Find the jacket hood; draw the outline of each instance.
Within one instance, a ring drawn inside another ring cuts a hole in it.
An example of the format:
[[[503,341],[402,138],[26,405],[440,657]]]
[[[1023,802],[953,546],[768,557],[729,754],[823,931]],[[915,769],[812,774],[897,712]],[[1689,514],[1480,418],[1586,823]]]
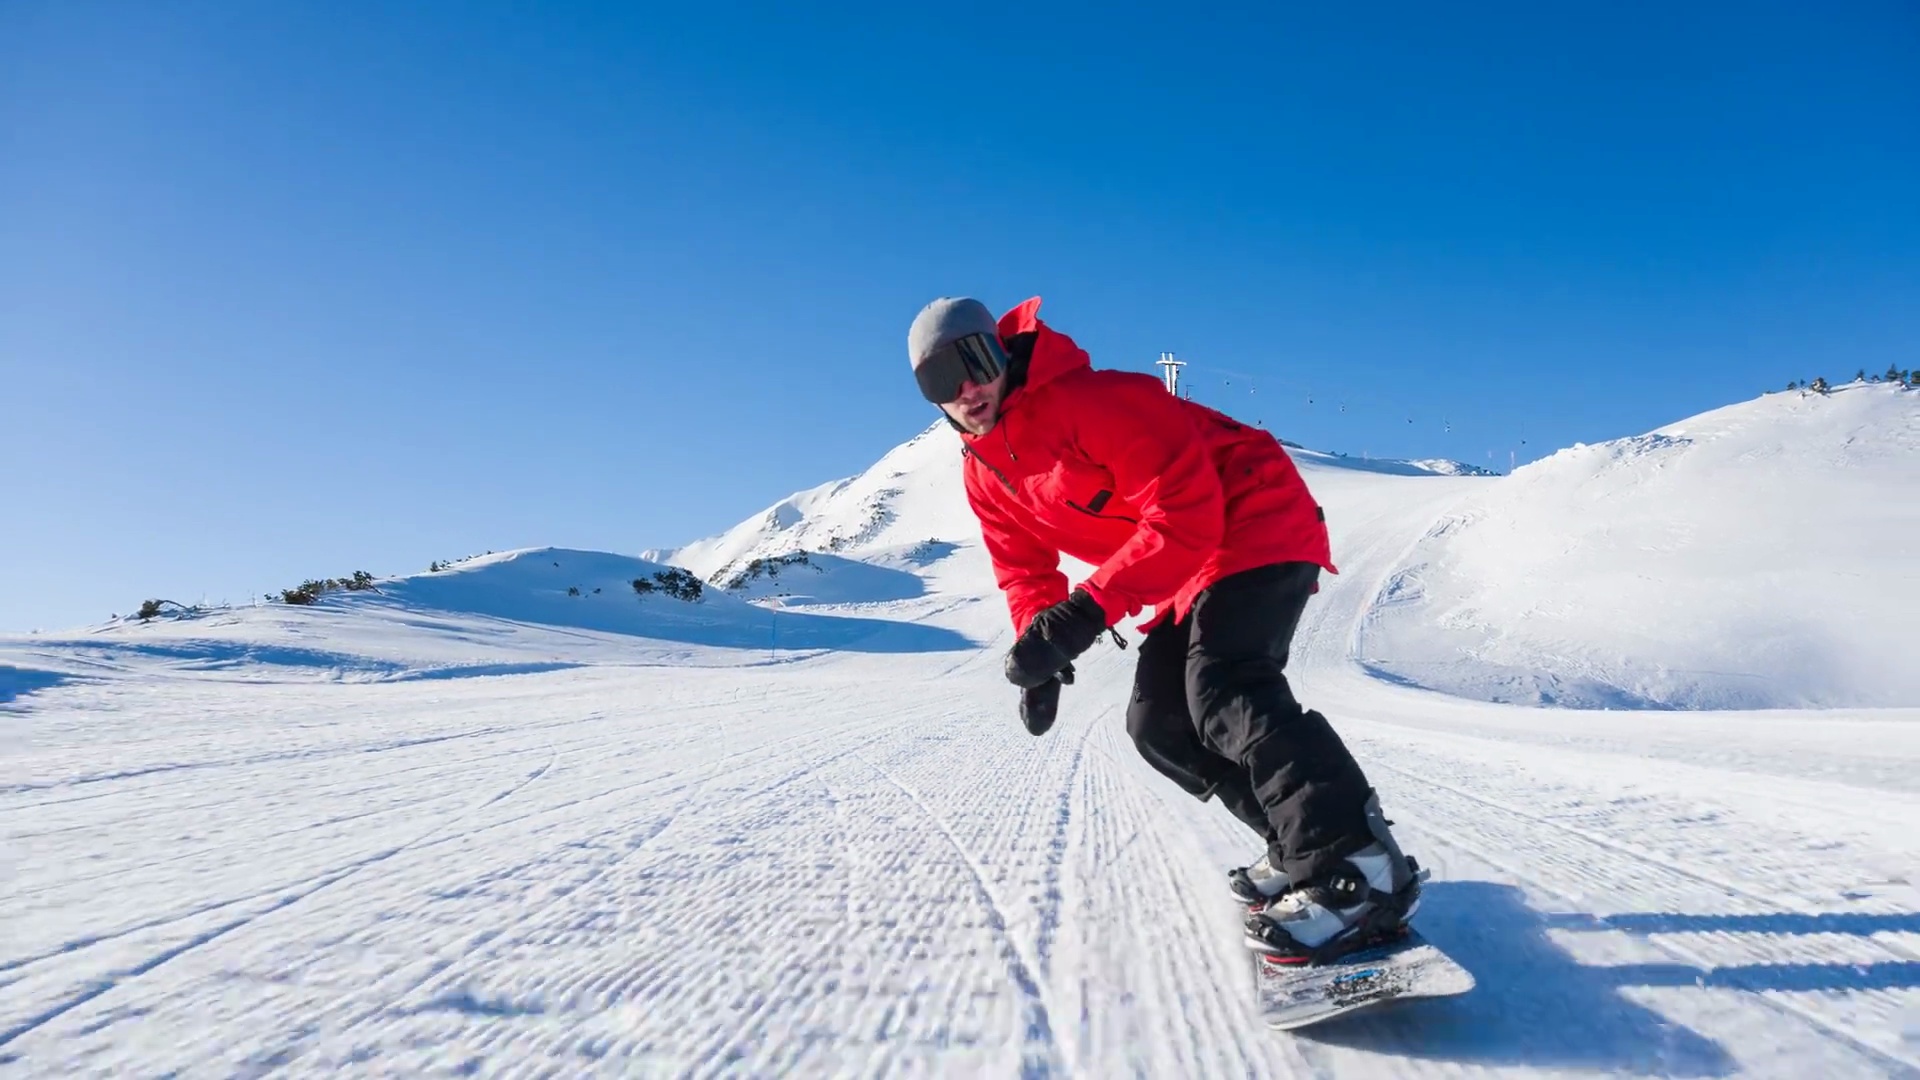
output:
[[[1091,368],[1090,356],[1068,336],[1052,329],[1037,314],[1043,300],[1036,295],[1005,314],[998,320],[998,332],[1004,342],[1009,342],[1020,335],[1031,333],[1036,335],[1022,386],[1011,397],[1070,373]]]
[[[1068,336],[1047,326],[1037,315],[1043,299],[1036,295],[1000,317],[996,329],[1003,343],[1016,358],[1016,379],[1001,406],[1003,417],[1007,408],[1022,401],[1031,390],[1076,371],[1091,370],[1091,357]],[[942,411],[947,424],[962,437],[963,445],[982,437],[969,434]],[[1030,349],[1016,343],[1016,338],[1031,334],[1032,345]]]

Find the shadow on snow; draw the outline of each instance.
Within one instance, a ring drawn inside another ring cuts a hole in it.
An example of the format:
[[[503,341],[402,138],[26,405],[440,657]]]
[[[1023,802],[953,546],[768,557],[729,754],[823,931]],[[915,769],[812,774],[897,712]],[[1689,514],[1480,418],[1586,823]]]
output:
[[[1612,915],[1603,918],[1581,914],[1555,914],[1542,916],[1549,929],[1590,930],[1614,929],[1637,934],[1736,932],[1783,934],[1839,934],[1869,937],[1879,933],[1920,933],[1920,913],[1909,912],[1891,913],[1848,912],[1808,913],[1783,913],[1703,915],[1671,913],[1643,913]]]
[[[1736,1063],[1720,1044],[1618,993],[1623,986],[1644,985],[1643,975],[1657,974],[1656,985],[1675,985],[1663,973],[1582,965],[1549,939],[1550,922],[1512,886],[1476,881],[1437,881],[1426,887],[1418,922],[1423,934],[1476,976],[1477,989],[1462,997],[1404,1003],[1374,1014],[1362,1013],[1301,1032],[1307,1039],[1417,1058],[1539,1068],[1585,1069],[1614,1074],[1702,1077],[1724,1076],[1736,1071]],[[1687,985],[1699,973],[1687,968]]]
[[[477,607],[435,607],[417,602],[406,607],[409,611],[474,615],[565,630],[585,630],[677,644],[762,651],[835,650],[862,653],[915,653],[971,650],[977,645],[961,633],[940,627],[880,618],[817,613],[790,609],[772,610],[729,599],[716,607],[660,600],[645,608],[572,603],[515,605],[498,611]]]
[[[76,657],[97,663],[110,664],[131,657],[146,660],[170,661],[178,670],[219,671],[254,665],[345,670],[378,674],[395,674],[407,670],[407,665],[338,652],[292,646],[211,639],[184,639],[165,641],[87,641],[83,640],[49,641],[43,644],[63,649]]]
[[[59,686],[75,680],[74,676],[54,672],[0,665],[0,704],[12,703],[19,696]]]
[[[1920,931],[1920,913],[1792,913],[1737,915],[1654,913],[1599,916],[1539,913],[1512,886],[1476,881],[1441,881],[1428,885],[1418,921],[1423,934],[1477,976],[1477,990],[1459,998],[1408,1002],[1374,1014],[1361,1013],[1301,1033],[1309,1039],[1420,1058],[1532,1067],[1584,1068],[1618,1074],[1708,1077],[1733,1073],[1738,1066],[1719,1043],[1631,1000],[1619,991],[1635,988],[1705,987],[1760,992],[1920,990],[1920,962],[1752,964],[1705,969],[1678,962],[1596,966],[1579,964],[1547,936],[1549,931],[1611,931],[1638,934],[1698,932],[1871,935]]]

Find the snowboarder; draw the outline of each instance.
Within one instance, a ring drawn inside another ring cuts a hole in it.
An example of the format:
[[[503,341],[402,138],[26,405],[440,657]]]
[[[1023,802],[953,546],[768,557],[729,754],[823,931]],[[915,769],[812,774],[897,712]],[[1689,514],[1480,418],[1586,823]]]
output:
[[[1170,393],[1156,376],[1092,368],[1087,352],[1040,320],[1036,296],[996,320],[977,299],[940,298],[924,308],[911,325],[907,344],[917,384],[961,435],[965,489],[1018,635],[1004,662],[1008,680],[1021,688],[1020,717],[1036,737],[1050,728],[1074,662],[1117,622],[1154,606],[1139,653],[1126,725],[1138,751],[1153,768],[1202,801],[1214,798],[1265,840],[1264,856],[1229,873],[1229,886],[1249,907],[1246,944],[1276,963],[1318,962],[1402,934],[1419,892],[1415,869],[1401,853],[1362,770],[1324,716],[1300,706],[1283,674],[1293,633],[1322,570],[1333,572],[1324,514],[1274,436]],[[1059,564],[1063,552],[1098,568],[1072,590]]]

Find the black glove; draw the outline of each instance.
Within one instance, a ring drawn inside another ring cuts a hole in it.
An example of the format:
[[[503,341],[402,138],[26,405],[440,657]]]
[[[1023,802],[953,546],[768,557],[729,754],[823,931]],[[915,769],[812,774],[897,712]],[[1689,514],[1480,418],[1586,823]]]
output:
[[[1036,689],[1063,669],[1094,643],[1107,626],[1105,611],[1083,589],[1076,589],[1067,600],[1050,606],[1039,613],[1009,651],[1005,663],[1005,672],[1010,682],[1025,689]]]
[[[1074,672],[1070,663],[1053,677],[1037,687],[1023,690],[1021,694],[1020,715],[1023,724],[1030,734],[1037,737],[1046,734],[1056,719],[1061,686],[1073,682]]]

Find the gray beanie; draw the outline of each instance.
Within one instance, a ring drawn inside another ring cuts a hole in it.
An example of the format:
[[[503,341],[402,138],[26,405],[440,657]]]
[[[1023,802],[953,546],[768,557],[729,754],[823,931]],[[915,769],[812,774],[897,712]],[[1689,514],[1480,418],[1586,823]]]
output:
[[[998,322],[985,305],[976,299],[943,297],[933,301],[921,310],[913,322],[908,335],[909,361],[916,370],[929,355],[942,346],[973,334],[984,334],[998,337]]]

